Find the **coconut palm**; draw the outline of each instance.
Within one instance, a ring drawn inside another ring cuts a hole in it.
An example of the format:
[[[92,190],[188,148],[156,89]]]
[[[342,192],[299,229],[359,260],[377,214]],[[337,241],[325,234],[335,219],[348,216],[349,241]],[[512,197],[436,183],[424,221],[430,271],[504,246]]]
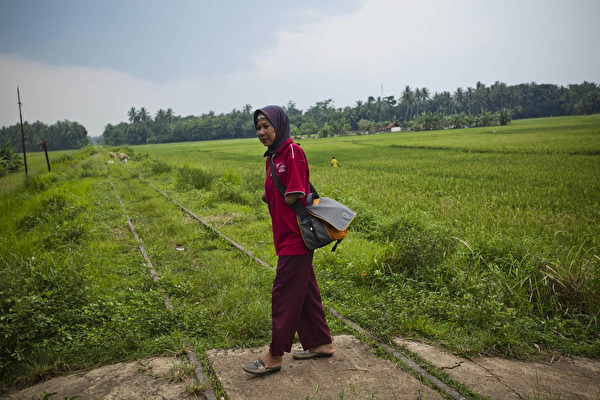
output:
[[[453,98],[454,101],[458,107],[459,111],[464,111],[466,107],[465,106],[465,93],[464,93],[462,88],[458,87],[454,93]]]
[[[414,102],[414,94],[411,88],[407,85],[404,90],[401,96],[402,101],[404,104],[406,108],[405,121],[407,120],[409,115],[409,111]]]
[[[131,124],[135,124],[139,121],[138,116],[137,110],[132,106],[128,112],[129,121]]]

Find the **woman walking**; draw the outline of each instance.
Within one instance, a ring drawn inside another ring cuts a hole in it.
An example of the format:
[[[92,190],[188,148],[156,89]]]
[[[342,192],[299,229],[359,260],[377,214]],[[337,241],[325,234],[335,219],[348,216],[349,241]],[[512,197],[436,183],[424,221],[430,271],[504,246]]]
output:
[[[260,358],[243,366],[243,370],[252,374],[263,374],[280,371],[284,352],[290,352],[295,333],[297,332],[304,351],[294,351],[293,358],[300,359],[331,356],[335,351],[325,317],[312,263],[314,252],[304,245],[297,223],[296,214],[290,206],[296,201],[305,202],[305,196],[310,193],[308,162],[304,153],[291,137],[289,119],[280,106],[267,106],[254,112],[254,121],[258,138],[267,149],[265,188],[262,197],[263,201],[267,203],[271,217],[274,242],[278,260],[277,269],[272,291],[272,338],[268,352]],[[274,163],[278,178],[286,188],[285,197],[280,193],[271,177],[270,160]]]

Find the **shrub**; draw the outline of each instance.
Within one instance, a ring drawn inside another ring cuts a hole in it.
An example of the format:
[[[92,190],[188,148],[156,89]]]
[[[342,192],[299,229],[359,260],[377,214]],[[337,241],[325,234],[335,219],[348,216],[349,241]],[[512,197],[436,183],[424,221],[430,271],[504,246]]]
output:
[[[149,168],[154,174],[158,174],[171,172],[172,168],[171,165],[170,165],[165,162],[158,160],[151,160],[146,164]]]
[[[383,258],[382,262],[385,271],[392,273],[406,273],[413,277],[427,277],[428,273],[436,269],[443,261],[445,257],[454,251],[455,242],[451,240],[450,235],[444,228],[424,221],[414,216],[391,217],[383,221],[379,230],[382,236],[390,241]]]
[[[364,234],[369,238],[373,239],[378,236],[378,229],[377,225],[380,217],[374,210],[373,208],[358,199],[350,197],[351,198],[339,200],[357,213],[350,226],[350,230],[360,232]]]
[[[260,169],[254,169],[245,171],[242,177],[242,183],[244,187],[247,191],[254,192],[258,192],[262,193],[264,191],[264,187],[265,175],[264,170]]]
[[[67,198],[60,194],[52,194],[45,199],[41,200],[39,204],[35,207],[17,223],[18,228],[27,230],[31,229],[38,225],[51,222],[51,223],[63,221],[72,219],[81,212],[81,208],[73,205],[71,203]]]
[[[178,169],[178,174],[177,178],[178,184],[181,188],[188,188],[190,187],[198,189],[209,189],[212,183],[215,178],[214,174],[208,170],[203,168],[192,168],[187,165],[185,165]]]
[[[0,176],[4,176],[6,174],[17,171],[23,164],[19,154],[16,151],[16,147],[12,145],[12,141],[10,141],[4,145],[0,146]]]

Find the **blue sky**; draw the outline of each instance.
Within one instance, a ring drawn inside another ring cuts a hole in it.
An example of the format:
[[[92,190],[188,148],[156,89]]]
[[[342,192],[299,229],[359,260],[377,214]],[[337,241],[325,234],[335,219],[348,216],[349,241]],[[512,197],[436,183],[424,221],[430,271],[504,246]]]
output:
[[[488,85],[498,80],[510,84],[529,82],[564,84],[588,81],[600,82],[600,2],[593,0],[544,1],[524,0],[487,1],[481,0],[387,0],[222,1],[0,0],[0,127],[18,122],[15,87],[21,88],[25,120],[50,123],[66,118],[86,125],[91,136],[99,136],[106,124],[126,121],[128,108],[145,106],[152,113],[169,106],[179,115],[199,115],[208,111],[225,112],[250,104],[255,107],[294,100],[302,110],[322,99],[333,98],[335,107],[350,105],[371,95],[400,95],[405,85],[429,88],[433,92],[473,86],[478,80]]]

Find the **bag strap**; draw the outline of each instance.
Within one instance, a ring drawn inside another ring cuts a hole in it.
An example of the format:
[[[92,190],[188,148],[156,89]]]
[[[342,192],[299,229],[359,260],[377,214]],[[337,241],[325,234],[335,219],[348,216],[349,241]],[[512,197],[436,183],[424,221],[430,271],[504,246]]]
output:
[[[275,166],[273,162],[273,157],[276,155],[273,155],[269,158],[270,162],[270,170],[272,178],[276,186],[281,194],[285,199],[286,186],[282,183],[278,177]],[[290,206],[301,218],[307,217],[307,212],[301,202],[297,201]],[[320,198],[316,190],[313,185],[309,182],[310,193],[313,193],[313,199]]]
[[[272,178],[281,195],[285,198],[286,186],[282,183],[278,177],[273,160],[274,154],[269,158],[270,162],[270,170]],[[290,206],[296,213],[296,214],[303,218],[307,216],[307,212],[301,202],[296,201]],[[311,187],[312,189],[312,184]]]
[[[273,157],[275,156],[274,154],[269,157],[270,163],[270,170],[272,178],[281,195],[285,198],[286,186],[282,183],[278,177],[275,166],[273,162]],[[299,218],[304,219],[309,215],[302,203],[296,200],[290,207],[295,211]],[[310,191],[314,194],[313,198],[319,198],[318,194],[311,183],[309,181]],[[334,252],[339,244],[343,239],[338,239],[335,244],[331,250],[331,252]]]

